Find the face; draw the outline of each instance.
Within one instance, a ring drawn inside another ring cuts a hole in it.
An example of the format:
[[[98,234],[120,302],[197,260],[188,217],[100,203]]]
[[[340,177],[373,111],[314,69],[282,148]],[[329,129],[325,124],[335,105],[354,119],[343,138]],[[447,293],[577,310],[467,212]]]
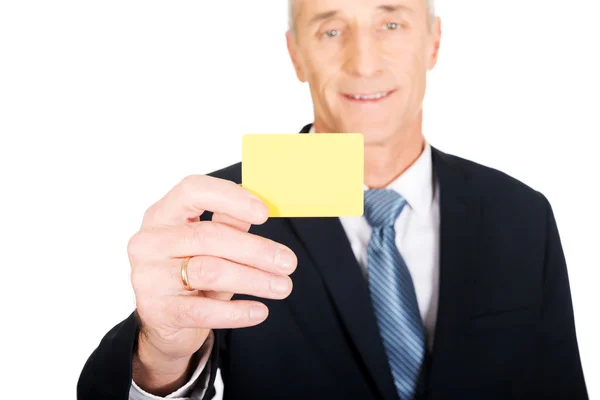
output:
[[[315,124],[322,132],[358,132],[364,134],[365,142],[384,143],[394,136],[408,134],[417,124],[420,130],[421,111],[426,85],[426,74],[436,63],[440,37],[440,24],[438,20],[431,24],[426,0],[296,0],[296,34],[287,33],[288,48],[299,80],[309,83],[315,114]]]

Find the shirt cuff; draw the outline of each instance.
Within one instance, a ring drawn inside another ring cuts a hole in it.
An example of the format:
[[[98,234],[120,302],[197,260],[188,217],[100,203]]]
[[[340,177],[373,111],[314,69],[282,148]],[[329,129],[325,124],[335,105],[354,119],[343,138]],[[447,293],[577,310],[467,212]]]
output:
[[[210,373],[210,365],[209,360],[214,343],[214,332],[211,330],[204,344],[199,350],[201,357],[199,362],[190,380],[182,387],[165,397],[156,396],[146,392],[142,389],[132,380],[129,395],[129,400],[145,400],[176,399],[181,400],[200,399],[206,391]]]

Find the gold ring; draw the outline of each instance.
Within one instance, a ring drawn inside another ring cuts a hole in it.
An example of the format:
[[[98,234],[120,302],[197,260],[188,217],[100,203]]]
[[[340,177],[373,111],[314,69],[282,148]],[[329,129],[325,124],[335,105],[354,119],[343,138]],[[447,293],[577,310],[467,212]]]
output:
[[[184,288],[189,291],[193,291],[194,289],[189,285],[189,281],[187,273],[188,262],[192,258],[189,256],[184,259],[184,260],[181,266],[181,277]]]

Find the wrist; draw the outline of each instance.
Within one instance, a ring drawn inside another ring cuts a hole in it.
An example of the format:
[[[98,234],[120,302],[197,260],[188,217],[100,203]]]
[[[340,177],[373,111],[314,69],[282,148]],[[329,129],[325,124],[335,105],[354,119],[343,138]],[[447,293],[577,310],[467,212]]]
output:
[[[138,343],[137,348],[133,356],[132,364],[133,380],[140,388],[149,393],[158,396],[164,397],[184,386],[190,376],[190,363],[192,356],[176,358],[169,357],[154,346],[142,332],[138,336]]]

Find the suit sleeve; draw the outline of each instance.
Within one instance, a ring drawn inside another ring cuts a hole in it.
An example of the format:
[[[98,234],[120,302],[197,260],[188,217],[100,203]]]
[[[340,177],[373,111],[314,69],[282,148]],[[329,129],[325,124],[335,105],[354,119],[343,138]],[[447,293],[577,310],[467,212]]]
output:
[[[128,400],[132,382],[132,363],[133,355],[137,345],[137,339],[139,331],[139,324],[134,312],[129,317],[114,327],[104,336],[99,345],[90,356],[84,366],[79,378],[77,386],[77,400],[100,400],[103,399]],[[210,372],[207,388],[202,400],[211,400],[215,394],[214,383],[219,361],[219,348],[221,337],[220,332],[216,331],[209,364]]]
[[[551,205],[544,196],[544,203],[546,210],[546,249],[544,269],[540,326],[538,365],[539,380],[537,384],[537,389],[542,391],[540,398],[551,398],[588,399],[587,391],[584,378],[577,341],[573,308],[566,262],[555,217]]]
[[[129,400],[161,400],[159,399],[200,400],[203,398],[207,388],[208,380],[210,376],[210,357],[214,341],[214,331],[211,330],[205,342],[198,351],[195,357],[192,358],[191,363],[195,365],[194,371],[187,383],[167,396],[161,397],[150,394],[138,386],[133,379],[130,390]]]
[[[134,312],[129,317],[114,327],[104,336],[99,345],[89,357],[80,375],[77,387],[77,400],[97,400],[110,398],[117,400],[128,400],[132,376],[132,357],[136,343],[139,326]]]

